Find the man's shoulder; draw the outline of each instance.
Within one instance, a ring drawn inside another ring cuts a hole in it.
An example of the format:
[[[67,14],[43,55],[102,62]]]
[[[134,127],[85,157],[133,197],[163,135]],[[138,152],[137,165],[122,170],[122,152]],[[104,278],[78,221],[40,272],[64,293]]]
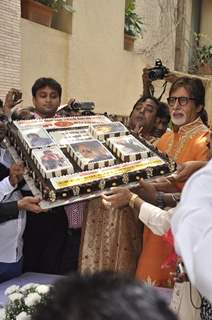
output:
[[[166,131],[156,142],[156,146],[164,142],[167,142],[174,134],[174,132],[170,130],[168,131]]]

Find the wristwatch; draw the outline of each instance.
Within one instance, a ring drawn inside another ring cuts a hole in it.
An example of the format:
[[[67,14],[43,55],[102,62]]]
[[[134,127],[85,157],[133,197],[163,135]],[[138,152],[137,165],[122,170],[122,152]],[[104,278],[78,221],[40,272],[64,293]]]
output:
[[[139,196],[138,195],[133,193],[129,201],[129,206],[133,209],[135,209],[135,201]]]

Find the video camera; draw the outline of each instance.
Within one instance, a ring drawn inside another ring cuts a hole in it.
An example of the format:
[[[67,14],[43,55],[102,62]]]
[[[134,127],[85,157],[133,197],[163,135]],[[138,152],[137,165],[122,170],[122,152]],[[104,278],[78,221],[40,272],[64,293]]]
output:
[[[76,111],[89,112],[93,110],[94,110],[95,105],[94,102],[75,102],[71,104],[71,106],[72,110]]]
[[[155,66],[153,68],[149,68],[148,71],[149,71],[148,76],[151,81],[154,81],[159,79],[163,79],[165,75],[169,72],[169,69],[163,65],[161,59],[156,59],[155,62]]]
[[[82,115],[94,115],[95,113],[93,111],[95,106],[94,102],[83,102],[73,101],[64,108],[64,111],[71,112],[78,112]]]

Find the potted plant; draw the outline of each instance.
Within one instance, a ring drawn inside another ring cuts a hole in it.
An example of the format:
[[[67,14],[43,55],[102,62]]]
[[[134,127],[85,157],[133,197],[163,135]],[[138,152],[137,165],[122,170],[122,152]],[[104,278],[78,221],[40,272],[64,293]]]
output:
[[[51,25],[52,19],[54,12],[62,8],[63,8],[68,11],[72,11],[72,6],[67,3],[67,0],[21,0],[21,13],[22,17],[37,23],[39,23],[50,27]]]
[[[194,67],[199,74],[212,74],[212,42],[209,40],[207,35],[199,33],[194,33],[194,37],[193,56],[193,63]]]
[[[125,18],[124,37],[125,35],[124,42],[124,48],[127,50],[133,50],[134,46],[134,42],[138,37],[142,36],[143,32],[143,20],[135,11],[135,0],[130,0],[128,3],[128,4],[125,11]]]

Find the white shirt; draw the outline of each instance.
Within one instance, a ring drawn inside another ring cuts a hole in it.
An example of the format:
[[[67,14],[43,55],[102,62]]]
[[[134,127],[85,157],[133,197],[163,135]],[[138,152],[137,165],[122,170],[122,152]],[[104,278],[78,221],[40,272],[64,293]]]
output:
[[[10,220],[0,224],[0,262],[11,263],[19,261],[22,256],[23,240],[22,238],[26,222],[26,215],[24,210],[20,210],[19,215],[17,219]],[[16,201],[22,198],[20,191],[14,191],[15,187],[11,186],[10,182],[8,177],[0,181],[0,202],[9,202]],[[3,154],[4,156],[5,154],[0,147],[0,160]]]
[[[0,146],[0,163],[4,165],[8,168],[10,168],[10,167],[13,162],[13,161],[8,150],[8,149],[1,147],[1,144]]]
[[[174,208],[167,210],[163,210],[153,205],[146,202],[145,202],[140,206],[139,218],[154,234],[159,235],[163,235],[170,227],[170,222],[173,214],[175,210],[175,208]]]
[[[185,264],[188,275],[193,285],[212,303],[212,248],[211,250],[212,242],[212,159],[204,168],[200,170],[191,177],[186,184],[183,190],[180,203],[175,212],[175,214],[171,222],[173,232],[175,240],[175,247],[178,254],[182,257]]]

